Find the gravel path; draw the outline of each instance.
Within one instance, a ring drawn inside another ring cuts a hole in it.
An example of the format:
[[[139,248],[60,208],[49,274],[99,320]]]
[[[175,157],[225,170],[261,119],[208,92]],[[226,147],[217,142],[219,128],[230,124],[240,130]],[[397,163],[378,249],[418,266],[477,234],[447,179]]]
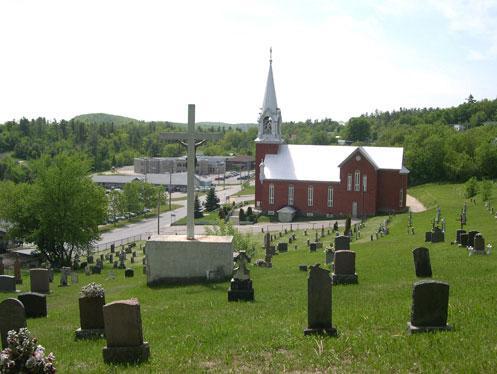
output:
[[[427,209],[421,202],[412,196],[408,194],[407,193],[406,200],[406,205],[411,208],[409,209],[414,213],[416,213],[426,211]]]

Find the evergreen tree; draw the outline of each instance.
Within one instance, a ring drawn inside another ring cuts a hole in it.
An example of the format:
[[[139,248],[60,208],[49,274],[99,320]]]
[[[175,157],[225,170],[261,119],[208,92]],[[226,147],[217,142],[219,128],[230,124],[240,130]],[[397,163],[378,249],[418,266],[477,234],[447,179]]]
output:
[[[198,195],[195,195],[194,210],[194,218],[202,218],[203,216],[203,211],[202,213],[200,202],[199,203]]]
[[[239,213],[239,221],[241,222],[246,220],[246,216],[244,211],[243,208],[240,208]]]
[[[208,192],[206,198],[206,202],[205,207],[208,212],[216,210],[219,206],[219,199],[216,194],[215,189],[214,187],[211,187]]]

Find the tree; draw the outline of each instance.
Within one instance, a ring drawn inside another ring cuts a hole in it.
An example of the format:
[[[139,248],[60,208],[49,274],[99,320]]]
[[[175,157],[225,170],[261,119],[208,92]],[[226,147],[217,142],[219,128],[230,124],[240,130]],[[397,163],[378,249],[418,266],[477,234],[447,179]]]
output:
[[[200,203],[198,197],[198,195],[195,195],[194,208],[194,218],[202,218],[203,216],[203,212],[202,212]]]
[[[123,190],[124,199],[127,212],[140,213],[144,211],[144,205],[142,196],[143,190],[142,183],[138,181],[133,181],[133,182],[125,184]]]
[[[477,194],[478,190],[478,183],[476,178],[475,177],[471,177],[465,184],[465,194],[467,198],[471,198],[475,196]]]
[[[113,190],[107,195],[108,199],[108,211],[110,216],[114,219],[119,216],[123,216],[125,212],[126,208],[126,205],[123,193],[121,191],[117,190]]]
[[[92,182],[89,175],[89,161],[78,154],[70,156],[62,152],[52,159],[45,157],[34,164],[35,178],[33,184],[22,183],[17,185],[8,182],[0,187],[0,217],[10,223],[9,235],[27,242],[32,242],[36,244],[43,257],[56,266],[62,266],[69,265],[74,254],[89,250],[94,242],[99,236],[98,225],[104,222],[107,212],[107,200],[103,189]]]
[[[488,201],[491,199],[492,195],[492,182],[489,180],[483,180],[481,183],[480,189],[483,201]]]
[[[206,202],[205,207],[208,212],[216,210],[219,206],[219,199],[216,194],[215,189],[214,187],[211,187],[208,192],[206,196]]]
[[[474,98],[472,94],[470,93],[467,99],[466,100],[468,104],[475,104],[477,102]]]
[[[370,124],[367,118],[363,117],[358,117],[354,118],[351,118],[345,129],[346,133],[347,139],[353,142],[362,141],[367,141],[370,136]]]

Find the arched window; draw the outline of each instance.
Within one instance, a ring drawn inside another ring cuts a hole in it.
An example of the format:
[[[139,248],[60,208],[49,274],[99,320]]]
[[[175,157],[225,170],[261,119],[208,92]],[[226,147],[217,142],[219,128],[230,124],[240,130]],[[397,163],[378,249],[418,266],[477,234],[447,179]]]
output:
[[[403,199],[404,195],[403,197],[404,191],[403,193],[403,188],[400,189],[399,198],[399,207],[401,207],[402,209],[403,205]]]
[[[288,204],[289,206],[293,206],[294,204],[294,187],[291,183],[288,187]]]
[[[329,208],[333,207],[333,186],[331,185],[328,186],[327,201],[327,205]]]
[[[367,175],[365,174],[363,174],[363,192],[367,192]]]
[[[308,187],[308,206],[313,206],[313,187],[314,186],[310,185]]]
[[[355,176],[354,191],[359,192],[360,190],[360,171],[358,170],[355,171]]]
[[[269,184],[269,204],[272,205],[274,204],[274,184],[270,183],[272,184]]]

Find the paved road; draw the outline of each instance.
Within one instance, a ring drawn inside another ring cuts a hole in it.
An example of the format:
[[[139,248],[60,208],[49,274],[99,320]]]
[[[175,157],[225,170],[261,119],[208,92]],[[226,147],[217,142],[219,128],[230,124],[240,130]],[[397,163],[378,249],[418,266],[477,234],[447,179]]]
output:
[[[106,243],[119,242],[126,239],[126,238],[142,236],[144,239],[150,233],[157,233],[157,218],[153,217],[136,223],[129,224],[123,227],[119,228],[103,233],[100,240],[95,244],[100,248],[105,247]],[[175,222],[176,221],[186,216],[186,200],[182,201],[176,201],[175,204],[183,204],[183,206],[171,212],[165,212],[160,215],[160,233],[173,233],[177,231],[171,229],[177,226],[171,227],[172,214]],[[241,190],[240,184],[233,186],[226,186],[226,190],[223,190],[221,185],[215,189],[218,197],[223,204],[227,200],[225,199]],[[254,197],[249,197],[233,197],[237,202],[243,200],[250,200]],[[199,198],[201,202],[205,200],[205,195]],[[179,226],[186,233],[186,227]]]

